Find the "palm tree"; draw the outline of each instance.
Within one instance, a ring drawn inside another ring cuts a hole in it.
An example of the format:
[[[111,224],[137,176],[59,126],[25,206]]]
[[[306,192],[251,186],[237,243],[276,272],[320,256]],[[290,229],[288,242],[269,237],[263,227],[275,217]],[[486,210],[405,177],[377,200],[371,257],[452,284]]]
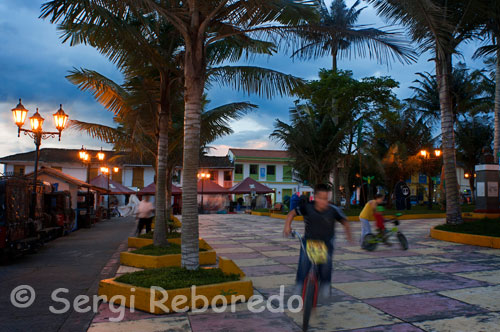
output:
[[[226,59],[234,60],[250,54],[273,54],[273,49],[270,42],[256,42],[255,36],[274,41],[289,42],[284,37],[289,32],[314,28],[307,24],[316,18],[314,2],[309,0],[275,0],[237,1],[219,0],[211,1],[191,0],[185,1],[125,0],[121,1],[105,0],[53,0],[42,5],[42,17],[51,18],[51,22],[60,22],[63,27],[76,25],[91,26],[95,29],[84,29],[88,38],[96,38],[95,34],[99,26],[108,26],[132,16],[136,21],[136,25],[142,28],[158,17],[168,23],[180,36],[182,43],[181,52],[184,83],[184,111],[183,194],[182,239],[182,265],[189,269],[197,269],[199,265],[197,195],[197,173],[199,157],[202,103],[209,67]],[[242,68],[240,74],[227,77],[225,81],[228,85],[236,86],[245,91],[269,96],[289,94],[298,84],[289,85],[273,72],[269,72],[260,68]],[[114,38],[129,38],[127,28],[114,35],[107,35],[108,42],[102,51],[117,61],[135,50],[124,51],[114,49]],[[153,38],[158,34],[158,30],[146,30],[147,36]],[[246,79],[245,84],[240,84],[242,76]]]
[[[314,59],[319,57],[328,56],[332,56],[332,70],[337,70],[337,63],[339,58],[360,56],[365,57],[375,58],[380,62],[384,62],[388,63],[392,60],[396,59],[403,63],[410,63],[415,60],[413,51],[397,31],[385,31],[363,25],[356,25],[361,12],[367,7],[357,8],[361,1],[357,0],[349,9],[344,0],[333,0],[329,9],[323,0],[319,0],[319,6],[320,22],[317,24],[332,33],[307,33],[303,35],[305,44],[292,54],[303,59]]]
[[[484,86],[486,78],[481,70],[469,70],[464,63],[459,63],[453,69],[450,83],[451,87],[453,117],[455,122],[469,115],[474,115],[481,112],[486,113],[490,111],[493,107],[493,100],[485,90]],[[415,74],[419,77],[414,81],[414,85],[409,88],[413,90],[414,95],[406,100],[412,107],[433,123],[440,120],[440,108],[438,86],[436,76],[428,72]]]
[[[462,223],[456,167],[453,109],[452,106],[451,81],[452,71],[452,55],[457,52],[457,48],[461,43],[474,37],[474,33],[479,27],[479,14],[476,6],[479,1],[469,0],[458,0],[454,1],[440,0],[366,0],[373,4],[380,14],[393,22],[406,26],[413,40],[418,44],[421,51],[433,51],[438,85],[440,104],[444,170],[446,186],[446,205],[447,223],[454,224]]]
[[[336,165],[341,143],[344,136],[344,129],[342,124],[331,114],[322,112],[307,104],[297,105],[290,111],[291,119],[291,124],[288,124],[278,119],[276,120],[275,129],[271,135],[271,137],[281,142],[287,149],[292,159],[292,165],[303,181],[307,181],[313,185],[329,183],[332,170]]]
[[[464,163],[465,171],[470,175],[469,182],[472,193],[471,194],[472,199],[474,200],[474,179],[475,165],[480,163],[482,152],[482,147],[486,146],[490,147],[494,137],[494,130],[490,124],[491,119],[486,117],[472,116],[465,119],[457,123],[456,130],[457,154],[458,159]]]
[[[495,163],[499,163],[500,139],[500,3],[495,0],[480,1],[480,6],[481,12],[484,18],[484,25],[479,35],[488,37],[486,39],[488,44],[477,49],[473,57],[474,58],[493,56],[494,60],[494,103],[494,153]]]

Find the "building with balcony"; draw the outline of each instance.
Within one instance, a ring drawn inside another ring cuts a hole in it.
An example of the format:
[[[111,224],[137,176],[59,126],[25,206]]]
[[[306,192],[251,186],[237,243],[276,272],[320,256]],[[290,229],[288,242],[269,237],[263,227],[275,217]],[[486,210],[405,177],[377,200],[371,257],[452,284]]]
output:
[[[273,198],[273,202],[282,202],[286,196],[291,197],[293,193],[297,192],[306,193],[312,193],[313,189],[303,184],[295,177],[293,168],[290,164],[291,159],[286,151],[282,150],[239,149],[235,148],[231,148],[228,152],[228,158],[234,165],[233,183],[236,184],[249,177],[265,185],[274,190]]]

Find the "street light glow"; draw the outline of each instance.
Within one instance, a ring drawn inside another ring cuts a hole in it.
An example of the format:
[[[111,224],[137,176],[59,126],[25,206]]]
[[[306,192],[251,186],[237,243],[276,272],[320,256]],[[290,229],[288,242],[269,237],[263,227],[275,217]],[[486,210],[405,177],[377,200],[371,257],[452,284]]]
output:
[[[58,131],[61,132],[65,127],[68,119],[68,115],[66,114],[62,108],[62,104],[60,104],[60,106],[59,110],[55,113],[53,114],[55,126]]]
[[[426,157],[428,153],[426,150],[422,150],[421,149],[420,154],[422,157]]]
[[[107,174],[109,173],[109,168],[105,167],[101,167],[100,169],[102,173]]]
[[[442,150],[437,149],[433,152],[435,152],[435,156],[438,157],[440,157],[442,152],[440,151]]]
[[[25,122],[27,115],[28,111],[23,105],[21,101],[21,99],[19,99],[19,101],[18,105],[14,108],[12,110],[14,118],[14,120],[16,124],[19,128],[23,126]]]
[[[31,128],[33,132],[37,132],[42,131],[42,127],[44,120],[44,119],[39,113],[37,108],[35,113],[34,115],[30,117],[30,122]]]
[[[117,173],[119,172],[119,168],[118,167],[114,167],[113,170],[116,174]]]

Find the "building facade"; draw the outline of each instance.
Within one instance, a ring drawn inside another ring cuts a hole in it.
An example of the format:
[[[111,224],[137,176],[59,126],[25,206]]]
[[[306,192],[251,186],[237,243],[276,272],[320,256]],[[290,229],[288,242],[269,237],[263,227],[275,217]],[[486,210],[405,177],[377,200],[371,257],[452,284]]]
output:
[[[293,193],[299,192],[303,194],[312,193],[312,188],[304,185],[295,178],[293,169],[290,165],[291,159],[286,151],[280,150],[235,149],[231,148],[228,152],[228,158],[234,165],[233,183],[236,184],[249,177],[265,185],[274,190],[273,198],[273,202],[283,202],[283,199],[287,196],[291,197]]]

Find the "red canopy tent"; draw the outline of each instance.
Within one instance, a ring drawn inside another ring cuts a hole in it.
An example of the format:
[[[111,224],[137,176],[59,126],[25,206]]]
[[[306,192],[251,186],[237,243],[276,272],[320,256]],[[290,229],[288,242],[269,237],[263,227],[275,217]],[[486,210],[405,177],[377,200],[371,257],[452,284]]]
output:
[[[135,191],[111,179],[109,179],[109,194],[114,195],[121,195],[132,194],[136,193]],[[95,178],[90,181],[90,185],[104,189],[107,194],[108,188],[108,180],[107,176],[101,174]]]
[[[153,182],[136,193],[139,195],[155,195],[156,191],[156,186],[154,182]],[[182,194],[182,190],[178,187],[173,184],[172,185],[172,195],[180,195]]]
[[[249,194],[253,193],[258,194],[262,194],[273,193],[274,191],[270,188],[264,185],[249,177],[248,177],[243,180],[243,181],[239,183],[234,186],[229,190],[231,194]]]
[[[197,186],[198,194],[209,195],[226,194],[230,194],[230,191],[226,188],[223,187],[219,185],[213,181],[209,180],[199,180]],[[203,185],[202,186],[202,181],[203,181]]]

